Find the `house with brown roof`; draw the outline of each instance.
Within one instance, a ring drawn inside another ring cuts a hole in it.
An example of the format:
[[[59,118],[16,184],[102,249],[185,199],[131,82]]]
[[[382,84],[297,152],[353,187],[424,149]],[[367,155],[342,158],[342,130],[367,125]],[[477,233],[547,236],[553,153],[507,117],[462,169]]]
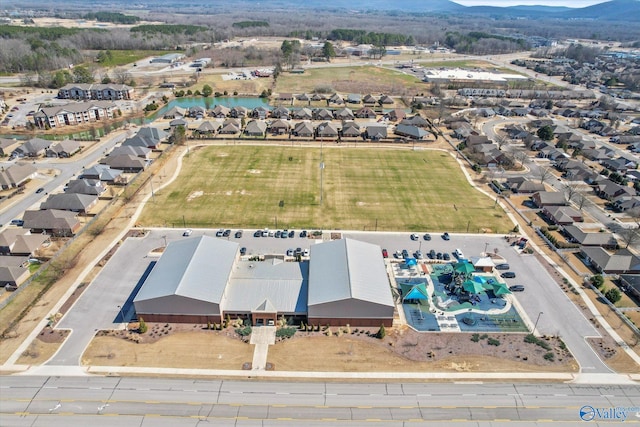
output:
[[[128,154],[120,154],[118,155],[111,155],[100,162],[107,165],[113,169],[117,169],[125,172],[136,173],[146,169],[147,161],[141,158],[134,155]]]
[[[564,206],[569,205],[565,197],[564,193],[560,192],[541,191],[534,193],[530,198],[537,207],[542,208],[548,206]]]
[[[294,119],[303,120],[309,120],[313,119],[313,111],[307,108],[299,108],[301,109],[297,109],[292,112],[292,116]]]
[[[14,256],[0,256],[0,287],[3,287],[14,290],[27,279],[30,275],[29,269],[25,267],[28,265],[28,257]]]
[[[353,120],[355,117],[353,111],[349,108],[345,107],[336,111],[334,115],[336,119],[341,120]]]
[[[31,179],[37,174],[37,169],[32,164],[16,163],[3,170],[0,171],[0,186],[4,189],[15,188],[23,185]]]
[[[311,138],[314,135],[315,131],[314,127],[312,123],[308,121],[304,121],[296,124],[292,132],[293,135],[299,137]]]
[[[386,114],[391,121],[400,121],[406,118],[406,113],[404,110],[400,109],[393,109]]]
[[[342,128],[340,132],[342,137],[351,138],[356,138],[361,136],[361,132],[360,127],[356,122],[352,121],[343,121]]]
[[[35,254],[38,249],[45,243],[49,241],[49,236],[41,234],[31,234],[29,230],[24,228],[6,228],[0,235],[0,255],[25,256],[29,257]]]
[[[46,156],[49,157],[68,158],[79,152],[81,149],[79,142],[71,139],[66,139],[66,140],[55,142],[46,150]]]
[[[265,135],[267,128],[267,123],[263,120],[250,120],[246,125],[244,131],[244,135],[254,137],[262,137]]]
[[[269,131],[275,134],[284,134],[288,133],[291,127],[290,123],[284,120],[280,119],[271,122],[268,126]]]
[[[562,229],[562,233],[567,237],[568,241],[579,244],[582,246],[596,246],[608,249],[615,249],[618,244],[612,233],[606,232],[586,232],[577,226],[575,225],[565,225]]]
[[[611,253],[600,247],[581,247],[581,253],[586,264],[592,267],[600,273],[613,274],[636,274],[640,273],[640,258],[628,249],[622,249],[615,252]]]
[[[553,223],[559,225],[570,225],[576,222],[583,222],[584,220],[581,212],[569,206],[545,206],[543,209],[543,214]]]
[[[230,115],[231,111],[231,109],[230,108],[223,105],[221,105],[217,104],[210,113],[211,117],[221,118],[225,118]]]
[[[70,211],[85,214],[98,203],[98,198],[96,195],[92,195],[75,193],[61,193],[59,194],[53,194],[48,197],[46,201],[40,205],[41,210],[45,210],[49,209]]]
[[[317,125],[316,131],[317,137],[322,138],[336,138],[339,136],[339,132],[335,124],[331,122],[324,122]]]
[[[23,228],[29,229],[33,234],[38,233],[43,233],[55,236],[73,236],[80,230],[81,226],[74,212],[54,209],[43,210],[25,211],[23,218],[24,223]]]
[[[15,149],[19,147],[22,143],[22,141],[16,139],[12,139],[0,138],[0,156],[8,156],[12,154]]]
[[[68,183],[64,191],[69,194],[73,193],[100,196],[106,191],[106,187],[101,180],[94,179],[76,179],[68,182]]]

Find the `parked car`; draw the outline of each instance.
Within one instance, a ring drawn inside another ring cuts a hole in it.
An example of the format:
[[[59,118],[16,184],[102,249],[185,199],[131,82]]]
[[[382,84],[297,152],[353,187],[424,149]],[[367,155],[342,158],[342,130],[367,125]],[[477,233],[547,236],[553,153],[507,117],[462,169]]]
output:
[[[405,249],[403,249],[402,252],[402,257],[404,258],[408,258],[409,256],[409,254],[407,250]]]
[[[296,231],[293,230],[289,231],[288,237],[290,238],[294,238],[295,236],[295,232]]]
[[[284,239],[288,238],[288,232],[287,230],[283,230],[280,235],[280,238]]]
[[[243,231],[241,230],[237,230],[235,234],[235,238],[241,238],[243,234]]]
[[[436,253],[433,249],[429,251],[428,256],[430,259],[434,259],[436,257]]]
[[[458,248],[456,248],[453,253],[456,257],[456,258],[460,259],[464,259],[465,257],[462,251]]]
[[[192,233],[192,229],[187,229],[183,232],[183,236],[187,237],[191,235]]]
[[[254,237],[262,237],[262,235],[263,235],[261,230],[256,230],[254,233]]]
[[[279,230],[275,232],[275,238],[280,238],[281,232],[280,230]]]
[[[424,240],[429,241],[431,240],[431,235],[429,233],[425,233],[423,237]]]
[[[21,226],[23,226],[24,225],[24,221],[20,219],[13,219],[11,222],[12,225]]]
[[[36,191],[36,193],[40,193],[44,191],[44,188],[40,187],[42,188],[38,188]]]
[[[515,272],[508,271],[506,272],[501,274],[501,277],[504,278],[515,278],[516,276]]]
[[[308,233],[307,232],[306,230],[302,230],[300,233],[300,237],[302,238],[306,238]]]
[[[286,253],[287,256],[293,256],[294,254],[294,250],[292,249],[288,249]]]
[[[500,263],[502,264],[497,264],[495,267],[496,270],[509,270],[510,268],[509,264],[507,263]]]
[[[415,252],[414,255],[416,259],[422,259],[423,257],[423,255],[421,251],[419,250]]]
[[[299,247],[297,248],[296,248],[295,252],[296,256],[299,255],[303,254],[302,253],[302,249]]]
[[[448,254],[450,253],[445,252],[443,255],[443,259],[449,261],[451,258],[452,257]]]
[[[438,260],[442,260],[443,258],[443,254],[440,252],[439,251],[436,255],[436,257]]]
[[[308,255],[309,257],[309,249],[307,248],[306,247],[303,251],[303,256],[307,257]]]
[[[219,229],[216,233],[216,237],[222,237],[224,232],[224,230],[223,229]]]
[[[240,253],[241,255],[245,255],[247,250],[246,247],[241,247],[240,249]]]
[[[388,258],[388,251],[386,249],[382,249],[382,254],[383,258]]]
[[[521,292],[525,290],[525,287],[522,285],[514,285],[509,287],[509,290],[513,292]]]
[[[231,230],[229,229],[225,230],[223,233],[223,237],[229,237],[231,233]]]
[[[398,250],[394,253],[394,257],[397,258],[402,258],[402,252],[399,250]]]
[[[450,241],[450,237],[448,232],[444,232],[446,233],[443,233],[442,237],[443,239],[448,241],[449,239]]]
[[[413,234],[412,233],[410,237],[412,241],[413,239],[414,241],[419,239],[419,238],[418,234],[414,233]]]

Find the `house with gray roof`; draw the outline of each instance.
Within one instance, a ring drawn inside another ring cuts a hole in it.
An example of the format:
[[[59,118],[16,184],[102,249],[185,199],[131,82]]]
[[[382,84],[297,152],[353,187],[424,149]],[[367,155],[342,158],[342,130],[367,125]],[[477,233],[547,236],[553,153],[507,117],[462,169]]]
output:
[[[267,123],[263,120],[250,120],[246,125],[244,131],[244,135],[254,137],[262,137],[265,135],[267,128]]]
[[[309,138],[313,136],[315,132],[315,130],[312,123],[308,121],[304,121],[296,124],[293,129],[292,134],[299,137],[304,137]]]
[[[622,249],[615,252],[611,253],[600,247],[581,247],[581,253],[586,264],[591,266],[599,272],[607,274],[636,274],[640,273],[640,258],[627,249]]]
[[[294,119],[303,120],[311,120],[313,117],[313,111],[308,108],[299,108],[301,109],[297,109],[292,112],[292,116]]]
[[[291,128],[291,127],[290,123],[286,121],[281,119],[277,119],[277,120],[272,121],[268,126],[269,131],[275,134],[284,134],[288,133]]]
[[[0,156],[8,156],[12,154],[14,150],[20,146],[23,142],[19,140],[15,139],[0,138]]]
[[[53,194],[48,197],[46,201],[41,204],[41,210],[45,210],[49,209],[70,211],[80,213],[86,213],[98,203],[98,196],[94,195],[71,193],[61,193],[59,194]]]
[[[71,139],[66,139],[66,140],[55,142],[46,150],[46,156],[49,157],[68,158],[79,152],[81,149],[79,142]]]
[[[49,236],[41,234],[31,234],[29,229],[21,228],[7,228],[0,233],[0,255],[23,256],[30,257],[46,242],[50,241]]]
[[[388,129],[386,125],[374,124],[375,125],[370,125],[366,127],[365,135],[367,139],[374,141],[379,141],[388,137]]]
[[[120,146],[114,148],[109,154],[109,156],[127,155],[131,155],[147,160],[149,159],[152,151],[150,148],[137,146]]]
[[[405,125],[421,127],[427,127],[429,126],[429,122],[423,117],[418,114],[414,115],[414,116],[406,118],[401,121],[401,124]]]
[[[361,135],[360,125],[353,121],[344,121],[342,124],[341,135],[342,137],[353,138],[360,137]]]
[[[583,222],[584,220],[581,212],[569,206],[544,206],[543,211],[544,215],[553,223],[559,225],[569,225],[575,222]]]
[[[106,191],[106,187],[101,180],[94,179],[77,179],[69,181],[64,191],[69,194],[73,193],[100,196]]]
[[[355,117],[353,111],[349,108],[345,107],[336,111],[334,115],[336,119],[341,120],[353,120]]]
[[[20,256],[0,256],[0,287],[6,287],[14,290],[30,276],[29,270],[27,267],[29,258]]]
[[[312,324],[334,325],[369,326],[392,325],[395,307],[385,266],[379,246],[351,239],[343,239],[310,246],[309,286],[307,307],[308,322]]]
[[[148,161],[134,155],[128,154],[120,154],[118,155],[111,155],[106,158],[102,160],[102,163],[107,165],[113,169],[117,169],[124,172],[135,173],[139,172],[145,169]]]
[[[542,183],[530,180],[525,177],[511,177],[506,179],[506,185],[513,193],[533,193],[541,191],[545,191],[545,187]]]
[[[230,108],[223,105],[222,105],[217,104],[213,109],[210,114],[212,117],[221,118],[225,118],[230,115],[231,111],[231,109]]]
[[[171,120],[175,119],[184,118],[187,114],[186,109],[176,106],[170,109],[164,113],[163,118]]]
[[[122,174],[123,172],[117,169],[113,169],[107,165],[99,164],[84,170],[80,178],[93,179],[97,179],[104,182],[108,184],[112,184],[121,185],[126,184],[127,180]]]
[[[82,227],[74,212],[54,209],[46,210],[31,210],[25,211],[23,218],[24,223],[22,227],[28,229],[33,233],[43,233],[55,236],[69,237],[75,235],[78,230]]]
[[[564,192],[558,192],[540,191],[535,193],[531,197],[531,199],[536,206],[540,208],[547,206],[564,206],[568,205]]]
[[[37,169],[31,164],[21,163],[17,163],[10,166],[4,170],[0,170],[0,185],[2,189],[16,188],[24,184],[37,175]]]
[[[582,246],[597,246],[609,249],[615,249],[618,243],[612,233],[606,232],[586,232],[574,225],[565,225],[562,229],[563,234],[565,235],[570,242],[579,244]]]
[[[39,138],[33,138],[20,145],[12,154],[18,157],[31,157],[31,158],[44,156],[47,150],[53,142]]]
[[[404,137],[415,140],[423,140],[428,137],[429,133],[425,130],[416,126],[398,124],[394,131],[395,134]]]
[[[248,108],[241,106],[235,106],[231,108],[229,115],[233,118],[240,118],[248,116],[250,110]]]
[[[331,122],[324,122],[317,125],[316,131],[317,137],[322,138],[336,138],[340,135],[336,125]]]

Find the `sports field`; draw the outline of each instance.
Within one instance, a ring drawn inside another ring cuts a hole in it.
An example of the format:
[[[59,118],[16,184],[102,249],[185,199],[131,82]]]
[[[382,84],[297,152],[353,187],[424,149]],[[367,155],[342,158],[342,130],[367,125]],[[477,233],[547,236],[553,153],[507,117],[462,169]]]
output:
[[[503,211],[494,207],[494,202],[470,186],[455,160],[448,153],[433,150],[417,151],[380,148],[348,148],[324,147],[322,180],[323,198],[320,202],[321,172],[320,148],[299,148],[252,146],[216,146],[194,150],[184,160],[182,171],[174,183],[155,193],[155,201],[148,202],[138,222],[141,226],[212,227],[249,228],[273,227],[276,217],[279,228],[373,230],[377,222],[377,230],[399,230],[468,232],[489,231],[504,233],[513,227]]]

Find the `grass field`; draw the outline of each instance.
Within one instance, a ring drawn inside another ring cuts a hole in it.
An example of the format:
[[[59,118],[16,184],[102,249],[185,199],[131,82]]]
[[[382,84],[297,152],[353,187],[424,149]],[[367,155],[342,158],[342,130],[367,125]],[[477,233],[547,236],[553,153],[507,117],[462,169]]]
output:
[[[174,183],[155,194],[155,202],[148,203],[138,222],[143,226],[183,226],[183,216],[187,227],[258,227],[273,226],[276,216],[279,227],[297,228],[348,229],[356,230],[373,229],[376,223],[378,230],[438,230],[478,232],[484,229],[502,233],[513,227],[503,211],[494,208],[494,202],[470,186],[453,157],[441,151],[403,151],[380,148],[324,148],[323,200],[320,204],[320,149],[254,146],[227,146],[193,149],[189,157],[185,157],[181,174]]]
[[[425,84],[415,77],[398,71],[372,66],[347,66],[343,67],[335,67],[307,69],[304,74],[296,74],[282,73],[277,79],[276,93],[289,93],[312,92],[318,87],[330,87],[332,91],[351,93],[379,93],[396,94],[422,92],[426,91]]]
[[[133,63],[147,57],[154,56],[161,56],[170,53],[183,53],[182,51],[146,50],[111,50],[111,58],[105,60],[100,63],[101,66],[107,67],[120,66]]]

